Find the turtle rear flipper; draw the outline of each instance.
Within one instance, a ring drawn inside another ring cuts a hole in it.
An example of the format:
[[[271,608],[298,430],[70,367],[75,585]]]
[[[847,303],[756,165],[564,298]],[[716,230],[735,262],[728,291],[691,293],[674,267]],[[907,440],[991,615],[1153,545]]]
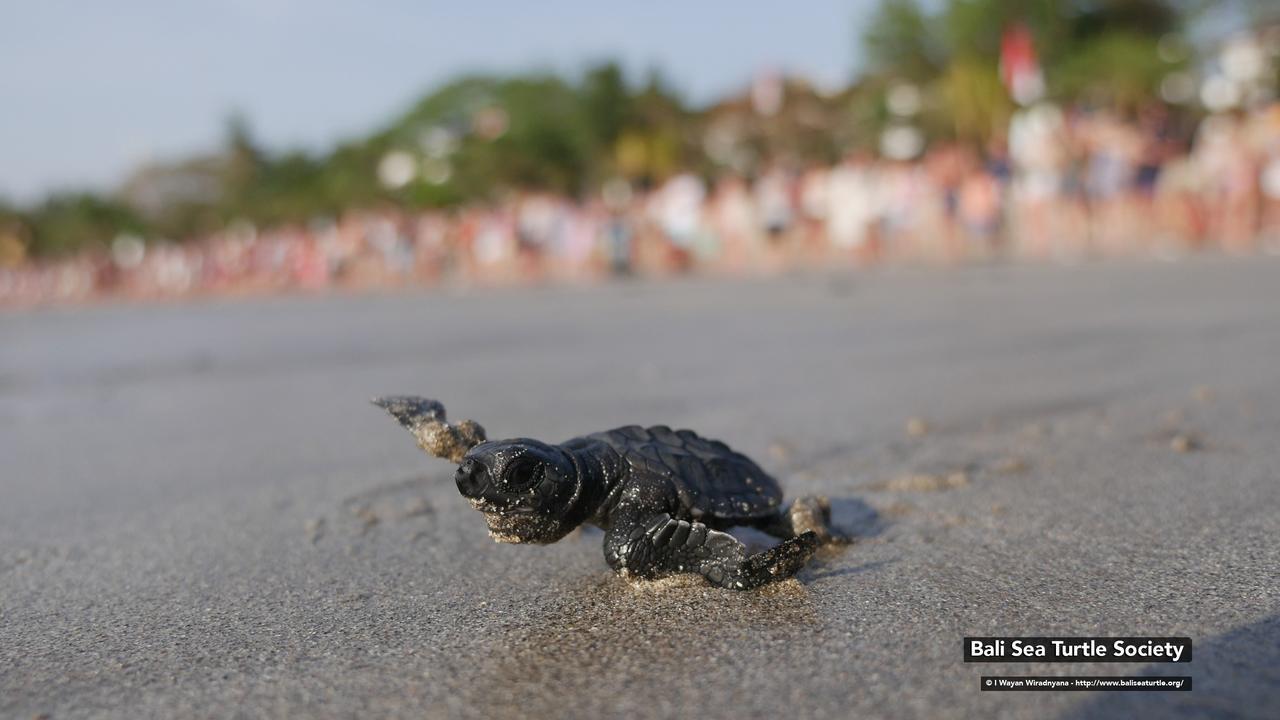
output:
[[[803,496],[794,501],[790,506],[773,518],[755,525],[757,529],[778,538],[791,539],[807,532],[815,534],[821,544],[850,544],[854,538],[832,526],[831,513],[831,502],[824,496]]]

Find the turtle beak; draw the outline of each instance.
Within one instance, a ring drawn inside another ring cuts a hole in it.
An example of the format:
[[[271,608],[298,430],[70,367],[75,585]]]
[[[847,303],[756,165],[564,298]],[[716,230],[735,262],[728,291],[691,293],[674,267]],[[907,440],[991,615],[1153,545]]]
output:
[[[455,474],[455,481],[460,493],[466,498],[480,498],[488,483],[488,473],[482,464],[471,458],[466,458],[458,468]]]

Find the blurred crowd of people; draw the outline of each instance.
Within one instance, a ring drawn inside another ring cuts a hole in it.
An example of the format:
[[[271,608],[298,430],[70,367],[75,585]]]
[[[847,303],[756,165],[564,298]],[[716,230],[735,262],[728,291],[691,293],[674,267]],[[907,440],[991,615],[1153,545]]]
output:
[[[548,281],[585,281],[617,275],[659,275],[693,271],[740,275],[809,267],[897,262],[951,263],[1018,259],[1064,261],[1127,256],[1175,257],[1205,249],[1234,254],[1280,251],[1280,102],[1253,111],[1210,115],[1193,128],[1180,128],[1158,104],[1128,120],[1102,111],[1064,110],[1045,103],[1018,112],[1003,135],[981,149],[963,144],[936,144],[911,160],[892,160],[864,151],[851,152],[835,166],[803,167],[778,162],[749,177],[727,173],[711,180],[685,172],[647,189],[617,179],[584,200],[520,191],[492,205],[413,213],[396,210],[356,211],[300,227],[257,228],[242,222],[185,243],[156,243],[125,235],[99,253],[0,269],[0,304],[25,304],[82,300],[108,295],[142,298],[443,283],[496,284]]]

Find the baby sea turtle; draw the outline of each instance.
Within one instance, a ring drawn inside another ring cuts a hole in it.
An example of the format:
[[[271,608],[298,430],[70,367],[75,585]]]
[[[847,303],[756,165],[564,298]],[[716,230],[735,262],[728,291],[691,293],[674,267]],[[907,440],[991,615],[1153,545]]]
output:
[[[450,426],[440,402],[412,396],[374,398],[373,403],[388,410],[416,439],[424,451],[460,464],[454,477],[459,491],[485,518],[492,537],[500,542],[545,544],[555,542],[585,522],[604,528],[604,554],[609,566],[626,578],[652,579],[679,573],[698,573],[716,586],[743,590],[792,576],[807,562],[820,544],[835,539],[829,529],[830,507],[825,497],[803,497],[785,508],[779,483],[751,460],[719,441],[702,438],[690,430],[629,426],[578,437],[555,446],[527,438],[487,441],[482,427],[470,420]],[[775,547],[749,556],[743,544],[724,530],[736,526],[751,526],[783,540]]]

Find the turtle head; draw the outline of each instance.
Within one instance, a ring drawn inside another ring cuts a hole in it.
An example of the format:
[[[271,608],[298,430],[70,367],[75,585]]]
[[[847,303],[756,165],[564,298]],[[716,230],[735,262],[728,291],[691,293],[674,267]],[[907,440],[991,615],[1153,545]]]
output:
[[[461,494],[484,515],[492,537],[499,542],[544,544],[554,542],[573,530],[582,521],[574,509],[581,494],[581,483],[574,461],[563,449],[534,440],[521,438],[480,443],[468,451],[456,471],[455,480]]]

